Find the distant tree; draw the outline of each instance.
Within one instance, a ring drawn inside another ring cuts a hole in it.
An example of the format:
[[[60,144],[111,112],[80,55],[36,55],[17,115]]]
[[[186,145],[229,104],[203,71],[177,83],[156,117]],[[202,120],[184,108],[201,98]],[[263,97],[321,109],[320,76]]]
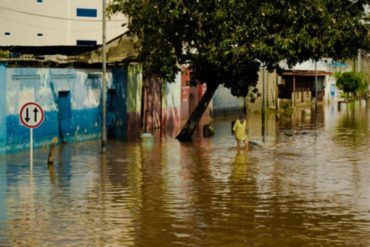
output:
[[[6,50],[0,50],[0,58],[8,58],[9,56],[9,52]]]
[[[351,72],[347,72],[337,73],[335,74],[337,81],[336,83],[338,88],[342,90],[345,95],[347,99],[353,99],[357,92],[359,92],[362,86],[363,82],[361,74],[359,73],[354,72],[350,71]]]
[[[246,96],[250,87],[256,85],[258,78],[258,71],[261,64],[265,66],[270,70],[277,69],[280,61],[285,60],[289,66],[311,59],[317,60],[322,57],[330,57],[335,59],[348,58],[356,54],[358,48],[366,50],[368,46],[368,30],[366,26],[366,14],[364,6],[370,2],[369,0],[301,0],[213,0],[207,1],[187,0],[113,0],[108,9],[112,12],[120,12],[128,16],[128,35],[136,38],[136,47],[139,54],[138,58],[143,62],[145,70],[160,76],[168,81],[172,81],[179,70],[179,64],[188,64],[191,71],[191,84],[206,83],[207,89],[203,97],[183,128],[177,138],[181,141],[191,140],[192,134],[202,115],[220,84],[230,89],[232,94],[236,96]]]

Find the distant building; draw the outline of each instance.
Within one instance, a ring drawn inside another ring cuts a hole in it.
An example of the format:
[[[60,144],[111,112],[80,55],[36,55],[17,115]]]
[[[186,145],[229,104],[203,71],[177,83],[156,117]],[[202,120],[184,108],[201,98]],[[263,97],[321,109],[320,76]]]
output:
[[[2,0],[0,3],[0,46],[81,46],[102,45],[102,0]],[[126,28],[121,26],[125,21],[124,15],[115,15],[107,19],[107,41],[113,39],[126,31]]]

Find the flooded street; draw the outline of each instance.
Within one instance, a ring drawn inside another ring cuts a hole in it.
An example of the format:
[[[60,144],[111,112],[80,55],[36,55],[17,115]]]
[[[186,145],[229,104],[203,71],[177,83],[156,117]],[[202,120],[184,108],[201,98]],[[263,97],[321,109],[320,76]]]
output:
[[[231,118],[215,121],[216,135],[208,139],[197,138],[191,143],[181,143],[170,137],[155,140],[153,144],[136,142],[109,142],[107,154],[101,155],[99,141],[70,144],[58,147],[55,166],[47,168],[47,148],[36,149],[33,170],[29,169],[28,152],[0,156],[0,246],[370,246],[370,113],[360,106],[354,106],[340,112],[333,106],[327,106],[324,111],[320,110],[316,118],[313,111],[297,110],[292,118],[281,117],[277,125],[273,114],[267,117],[265,131],[261,130],[261,115],[255,114],[249,115],[250,139],[262,145],[252,147],[249,152],[235,150],[236,143],[231,133]]]

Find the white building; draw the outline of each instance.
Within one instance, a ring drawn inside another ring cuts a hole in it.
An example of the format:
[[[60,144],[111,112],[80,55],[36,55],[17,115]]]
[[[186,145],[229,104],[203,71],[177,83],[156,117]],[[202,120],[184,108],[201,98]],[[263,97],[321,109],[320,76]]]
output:
[[[0,46],[65,46],[88,45],[97,45],[102,44],[102,0],[0,0]],[[124,15],[115,15],[107,19],[107,42],[125,32],[126,28],[121,25],[126,22]]]

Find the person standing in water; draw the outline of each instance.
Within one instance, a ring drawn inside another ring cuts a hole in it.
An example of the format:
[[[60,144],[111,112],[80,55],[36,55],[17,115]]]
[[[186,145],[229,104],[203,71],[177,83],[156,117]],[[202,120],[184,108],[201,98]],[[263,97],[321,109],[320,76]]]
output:
[[[241,141],[243,141],[245,146],[245,149],[248,149],[249,145],[248,143],[247,132],[247,122],[244,115],[242,114],[238,117],[240,118],[236,120],[233,126],[233,133],[236,139],[237,143],[237,147],[239,150]]]

